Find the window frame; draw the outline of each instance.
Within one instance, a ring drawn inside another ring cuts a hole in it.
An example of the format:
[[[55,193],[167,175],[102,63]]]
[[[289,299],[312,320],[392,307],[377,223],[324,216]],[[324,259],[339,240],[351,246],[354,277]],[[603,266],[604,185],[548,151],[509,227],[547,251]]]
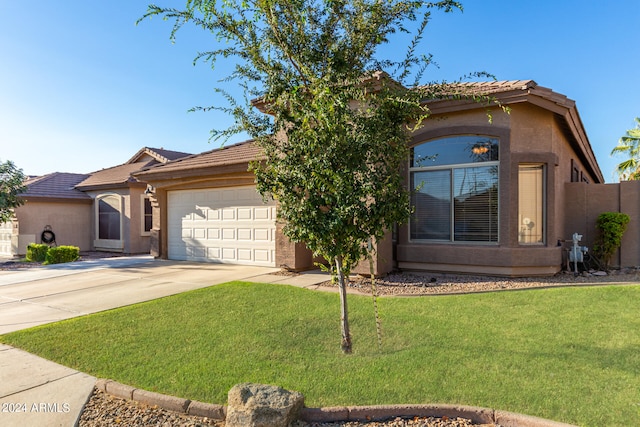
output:
[[[151,230],[153,227],[153,206],[151,202],[151,197],[145,194],[141,194],[140,199],[140,219],[141,223],[140,227],[141,231],[141,236],[151,236]],[[145,210],[145,206],[147,199],[151,208],[151,213],[149,214],[151,218],[151,226],[147,232],[146,227],[146,222],[147,214]]]
[[[98,195],[95,199],[95,234],[94,247],[101,250],[104,249],[118,251],[123,250],[124,244],[124,207],[125,209],[124,198],[121,194],[115,193],[106,193]],[[119,239],[100,239],[100,202],[104,200],[107,204],[106,199],[113,199],[114,201],[112,207],[116,208],[119,214]]]
[[[447,134],[424,140],[410,147],[410,155],[408,161],[408,183],[413,194],[417,188],[414,182],[414,174],[421,172],[438,171],[449,171],[450,180],[449,185],[450,204],[449,221],[449,239],[420,239],[412,238],[412,221],[410,218],[407,226],[408,242],[415,243],[436,243],[460,245],[471,245],[494,246],[499,245],[501,237],[500,228],[501,219],[500,188],[500,178],[501,174],[500,155],[498,154],[498,160],[492,160],[488,161],[445,164],[433,166],[413,166],[414,150],[416,147],[433,142],[450,138],[469,137],[486,138],[497,142],[497,154],[500,153],[500,148],[502,144],[502,138],[495,135],[480,133],[466,133],[462,134]],[[484,168],[487,167],[495,167],[497,188],[496,195],[496,199],[497,207],[495,215],[496,220],[495,241],[459,240],[455,239],[456,235],[455,224],[456,217],[455,200],[455,190],[456,186],[455,175],[455,171],[467,168]]]
[[[547,237],[548,231],[547,210],[548,212],[548,166],[546,163],[534,162],[520,162],[518,165],[518,185],[517,198],[518,202],[517,221],[517,245],[525,247],[546,246],[548,241]],[[540,168],[541,174],[540,178],[541,178],[540,186],[541,190],[540,198],[541,210],[540,214],[542,227],[541,236],[541,241],[531,242],[521,241],[521,233],[527,231],[523,228],[529,225],[524,223],[526,218],[522,218],[521,209],[521,198],[522,192],[520,191],[521,177],[521,172],[524,167],[531,168],[535,167]]]

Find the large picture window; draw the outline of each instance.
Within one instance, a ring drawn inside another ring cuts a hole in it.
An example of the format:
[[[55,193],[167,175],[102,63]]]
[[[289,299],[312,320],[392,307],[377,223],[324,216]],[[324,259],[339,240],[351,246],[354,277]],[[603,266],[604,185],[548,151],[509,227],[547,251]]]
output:
[[[410,221],[410,240],[425,240],[459,242],[479,242],[498,243],[498,189],[499,143],[497,139],[491,137],[466,135],[428,141],[411,149],[410,175],[414,212]]]

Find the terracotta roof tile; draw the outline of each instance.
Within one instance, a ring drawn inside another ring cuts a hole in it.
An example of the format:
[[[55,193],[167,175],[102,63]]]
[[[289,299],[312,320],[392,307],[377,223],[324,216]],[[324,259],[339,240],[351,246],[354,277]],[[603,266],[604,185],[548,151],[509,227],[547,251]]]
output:
[[[504,102],[509,104],[509,99],[513,97],[517,98],[528,94],[537,96],[567,108],[573,107],[576,103],[567,97],[548,88],[540,86],[533,80],[513,80],[509,81],[493,81],[447,83],[440,85],[435,85],[431,86],[434,99],[427,102],[437,102],[449,100],[452,97],[468,95],[477,95],[494,96]]]
[[[137,182],[131,175],[139,170],[157,163],[155,160],[143,163],[129,163],[105,169],[92,173],[84,180],[77,185],[76,188],[83,191],[98,187],[124,185],[130,182]]]
[[[192,155],[192,153],[187,153],[169,150],[166,150],[162,148],[158,149],[159,148],[148,148],[148,149],[153,151],[164,158],[168,161],[176,160],[180,158],[186,157]]]
[[[162,173],[187,170],[193,170],[211,167],[247,163],[252,160],[259,158],[261,151],[259,147],[255,145],[253,141],[247,141],[222,147],[213,150],[171,161],[165,164],[156,165],[150,168],[145,168],[139,175],[151,175],[157,173]]]
[[[513,80],[511,81],[495,81],[473,82],[465,82],[444,84],[444,87],[453,89],[453,92],[458,92],[454,89],[461,88],[466,92],[469,91],[476,94],[491,94],[512,91],[520,91],[533,89],[538,86],[536,82],[532,80]]]
[[[187,153],[154,148],[142,147],[127,163],[91,173],[87,178],[78,184],[76,188],[83,191],[100,188],[115,187],[124,186],[133,183],[138,182],[131,174],[153,166],[191,155]]]
[[[128,161],[125,163],[135,163],[137,162],[146,155],[150,156],[155,159],[160,163],[165,163],[169,161],[174,160],[191,155],[193,153],[188,153],[169,150],[166,150],[162,148],[157,148],[143,147]]]
[[[78,184],[90,176],[86,174],[64,173],[56,172],[47,175],[30,178],[24,182],[27,187],[27,191],[21,195],[26,199],[35,198],[52,198],[75,199],[85,199],[92,200],[89,196],[74,188]]]

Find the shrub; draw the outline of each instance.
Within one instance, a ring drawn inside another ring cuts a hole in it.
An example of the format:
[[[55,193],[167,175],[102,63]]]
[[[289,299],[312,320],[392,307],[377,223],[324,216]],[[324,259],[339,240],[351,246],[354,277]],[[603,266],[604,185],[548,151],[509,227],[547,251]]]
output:
[[[597,219],[596,224],[599,234],[593,249],[596,256],[603,264],[606,270],[609,268],[609,264],[612,257],[621,245],[621,240],[623,235],[630,220],[629,215],[615,212],[606,212],[599,215]]]
[[[51,247],[46,254],[45,264],[54,264],[70,262],[77,260],[79,257],[79,248],[74,246],[60,246],[56,247]]]
[[[40,244],[32,243],[27,246],[26,260],[30,262],[41,262],[45,261],[47,253],[50,247],[46,244]]]

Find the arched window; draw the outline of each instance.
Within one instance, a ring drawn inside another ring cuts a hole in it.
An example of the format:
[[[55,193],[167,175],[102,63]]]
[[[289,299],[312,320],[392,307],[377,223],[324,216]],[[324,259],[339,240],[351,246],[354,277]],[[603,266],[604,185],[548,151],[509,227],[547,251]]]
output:
[[[105,194],[96,197],[96,240],[93,242],[96,249],[122,250],[123,246],[122,233],[123,197],[118,194]]]
[[[464,135],[442,138],[425,142],[411,149],[410,179],[412,190],[412,203],[415,209],[410,221],[410,240],[415,241],[482,242],[498,243],[498,200],[499,140],[493,137],[472,135]]]

